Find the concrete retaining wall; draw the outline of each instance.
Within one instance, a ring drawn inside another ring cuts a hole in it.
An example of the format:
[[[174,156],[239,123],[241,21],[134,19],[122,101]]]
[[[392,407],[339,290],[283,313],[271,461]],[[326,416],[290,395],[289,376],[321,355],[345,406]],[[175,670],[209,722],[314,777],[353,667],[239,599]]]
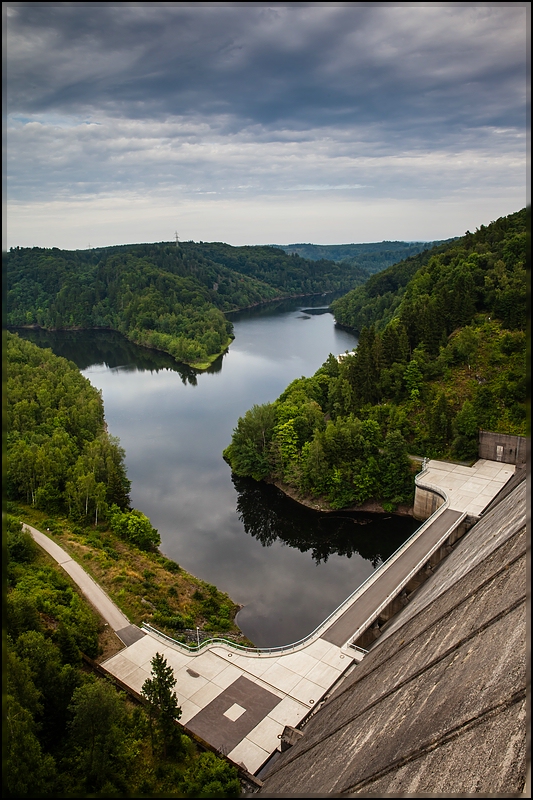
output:
[[[479,435],[479,441],[478,454],[479,458],[494,461],[513,464],[525,464],[527,460],[528,439],[525,437],[488,432],[480,430]]]
[[[416,486],[413,510],[413,517],[418,520],[426,520],[444,503],[444,499],[435,492]]]

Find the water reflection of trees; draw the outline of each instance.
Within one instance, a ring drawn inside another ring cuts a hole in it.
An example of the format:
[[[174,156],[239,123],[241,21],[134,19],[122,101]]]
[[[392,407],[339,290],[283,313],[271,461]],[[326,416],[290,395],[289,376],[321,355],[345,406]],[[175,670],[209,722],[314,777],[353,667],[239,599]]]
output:
[[[110,369],[125,371],[143,371],[158,372],[164,370],[178,372],[184,384],[197,385],[198,371],[184,364],[179,363],[168,354],[136,345],[117,332],[104,330],[62,331],[49,331],[42,329],[12,329],[20,336],[44,348],[50,348],[56,355],[61,356],[75,363],[81,371],[95,364],[104,364]],[[222,367],[222,355],[207,371],[218,372]]]
[[[311,556],[316,563],[326,562],[331,554],[349,557],[357,553],[376,567],[396,550],[416,528],[417,524],[413,519],[388,515],[341,512],[321,513],[304,507],[289,498],[274,486],[233,475],[232,479],[238,495],[237,510],[246,532],[258,540],[266,547],[278,540],[303,552],[311,551]]]

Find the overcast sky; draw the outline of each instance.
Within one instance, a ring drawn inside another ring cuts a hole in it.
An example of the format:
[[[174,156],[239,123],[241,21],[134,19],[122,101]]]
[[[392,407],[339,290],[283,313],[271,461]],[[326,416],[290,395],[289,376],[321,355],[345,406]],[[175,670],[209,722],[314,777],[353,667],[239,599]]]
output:
[[[79,248],[138,242],[181,240],[225,241],[233,245],[308,242],[323,244],[395,240],[432,240],[455,236],[518,210],[529,201],[529,3],[72,3],[3,3],[7,84],[7,206],[4,245]]]

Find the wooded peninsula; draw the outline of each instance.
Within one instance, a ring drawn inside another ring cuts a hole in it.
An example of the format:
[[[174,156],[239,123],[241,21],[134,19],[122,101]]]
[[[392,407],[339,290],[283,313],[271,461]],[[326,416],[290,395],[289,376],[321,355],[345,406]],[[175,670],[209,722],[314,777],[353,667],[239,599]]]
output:
[[[393,265],[375,275],[330,305],[337,322],[359,333],[358,349],[337,358],[332,354],[313,377],[294,380],[273,404],[256,405],[240,418],[224,455],[236,475],[275,482],[296,497],[309,499],[322,508],[354,508],[375,500],[386,512],[413,501],[413,465],[408,454],[470,462],[477,457],[479,429],[525,436],[527,416],[527,313],[528,291],[526,263],[530,212],[528,208]]]
[[[46,329],[104,328],[118,331],[137,344],[166,352],[181,362],[203,370],[226,350],[233,337],[233,326],[224,313],[280,298],[349,289],[367,280],[369,273],[356,266],[341,265],[328,261],[309,261],[275,247],[233,247],[220,243],[183,242],[178,245],[166,243],[121,246],[83,251],[33,248],[11,249],[5,256],[5,269],[8,275],[7,322],[9,326],[36,325]]]
[[[81,251],[36,248],[13,248],[4,255],[4,269],[8,276],[7,326],[37,326],[47,329],[107,328],[118,331],[133,342],[168,353],[179,361],[203,370],[226,350],[233,337],[233,326],[224,313],[283,298],[348,290],[365,282],[372,273],[407,255],[430,247],[431,243],[380,243],[354,257],[329,260],[315,256],[310,260],[276,246],[233,247],[224,243],[185,242],[177,244],[163,243],[119,246]]]

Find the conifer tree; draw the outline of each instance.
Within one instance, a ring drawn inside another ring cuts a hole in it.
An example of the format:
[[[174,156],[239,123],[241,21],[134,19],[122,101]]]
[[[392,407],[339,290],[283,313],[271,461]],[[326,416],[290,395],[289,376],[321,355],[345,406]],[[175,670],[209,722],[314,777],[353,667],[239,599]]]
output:
[[[140,693],[148,700],[149,710],[149,718],[152,748],[153,753],[156,736],[158,733],[161,740],[164,758],[166,758],[169,747],[176,743],[179,734],[174,722],[180,719],[182,712],[173,688],[177,682],[172,669],[162,654],[158,653],[151,659],[152,671],[152,677],[144,682]]]

